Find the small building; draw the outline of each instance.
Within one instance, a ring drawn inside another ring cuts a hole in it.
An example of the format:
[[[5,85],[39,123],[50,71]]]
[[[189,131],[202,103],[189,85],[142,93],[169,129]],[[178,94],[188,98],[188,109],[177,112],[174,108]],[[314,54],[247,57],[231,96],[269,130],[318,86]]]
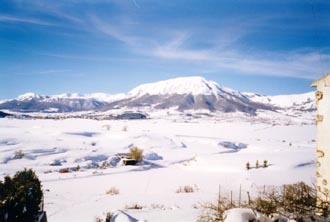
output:
[[[122,161],[123,165],[127,166],[130,165],[135,165],[139,162],[138,161],[132,158],[131,159],[131,154],[129,153],[118,153],[117,152],[116,157],[119,157]]]
[[[123,163],[125,166],[132,165],[133,166],[137,164],[139,162],[134,159],[123,159]]]
[[[321,78],[317,80],[311,84],[312,87],[316,87],[317,91],[315,93],[317,108],[316,121],[317,135],[316,164],[317,169],[316,176],[316,184],[317,188],[318,204],[322,203],[322,200],[326,201],[330,196],[330,73],[327,73]]]

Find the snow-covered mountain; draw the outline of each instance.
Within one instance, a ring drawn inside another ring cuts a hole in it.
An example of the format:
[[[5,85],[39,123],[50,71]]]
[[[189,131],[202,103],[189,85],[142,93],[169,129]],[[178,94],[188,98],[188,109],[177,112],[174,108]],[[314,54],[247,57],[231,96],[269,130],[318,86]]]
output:
[[[243,93],[248,99],[257,103],[261,103],[271,105],[275,107],[280,108],[286,110],[290,110],[311,111],[316,111],[315,94],[314,92],[308,92],[310,93],[298,94],[289,95],[267,96],[254,93]]]
[[[69,93],[65,93],[63,94],[55,95],[48,98],[49,100],[68,99],[87,99],[94,100],[102,102],[106,102],[108,103],[121,99],[126,98],[126,95],[124,94],[117,94],[113,95],[104,93],[95,93],[87,94]]]
[[[7,100],[0,102],[0,109],[4,109],[9,110],[23,112],[71,112],[80,111],[97,110],[102,107],[107,105],[111,102],[126,98],[126,94],[119,94],[113,95],[102,93],[83,94],[73,93],[65,93],[57,95],[47,96],[29,92],[19,96],[15,99]]]
[[[0,109],[5,109],[14,111],[37,112],[69,112],[90,110],[103,111],[125,108],[126,109],[136,109],[144,108],[148,110],[171,109],[175,109],[179,111],[192,110],[205,110],[223,112],[242,112],[251,114],[255,114],[259,110],[281,111],[282,112],[296,110],[307,112],[315,110],[314,97],[313,93],[309,93],[297,95],[269,96],[260,95],[255,93],[243,93],[220,85],[213,81],[209,81],[202,77],[181,77],[153,83],[143,84],[133,89],[126,94],[111,95],[103,93],[82,94],[72,93],[67,93],[58,95],[48,96],[39,95],[34,93],[27,93],[11,100],[7,100],[0,104]]]
[[[10,100],[4,101],[6,102],[0,104],[0,109],[4,109],[9,110],[21,112],[69,112],[87,110],[92,110],[105,105],[107,103],[96,99],[80,96],[80,97],[67,94],[51,96],[46,96],[40,95],[33,93],[27,93],[19,96],[17,99]]]
[[[165,109],[174,108],[180,111],[189,110],[200,110],[202,109],[211,111],[232,112],[238,111],[253,114],[255,113],[257,109],[264,109],[271,110],[272,106],[254,102],[238,91],[233,90],[229,88],[221,86],[213,81],[209,81],[202,77],[181,77],[154,83],[144,84],[137,87],[132,90],[127,94],[127,98],[113,102],[106,107],[108,109],[120,107],[126,107],[130,108],[137,107],[141,107],[153,109]]]

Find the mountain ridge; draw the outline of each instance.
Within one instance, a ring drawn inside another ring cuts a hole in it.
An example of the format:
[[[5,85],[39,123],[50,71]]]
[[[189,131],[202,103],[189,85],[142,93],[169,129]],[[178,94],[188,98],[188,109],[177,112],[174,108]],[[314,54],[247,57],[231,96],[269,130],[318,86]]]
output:
[[[18,96],[16,99],[6,100],[0,104],[0,109],[4,109],[22,112],[65,112],[86,111],[90,110],[101,111],[124,108],[134,108],[165,109],[174,108],[179,111],[205,109],[212,112],[216,111],[225,112],[243,112],[251,114],[255,114],[259,110],[268,110],[275,111],[285,109],[307,111],[313,111],[316,109],[314,102],[315,101],[313,92],[301,94],[287,95],[269,96],[252,93],[241,92],[224,86],[199,76],[193,76],[191,77],[181,77],[150,83],[143,84],[136,87],[124,94],[89,93],[91,94],[66,93],[50,96],[40,95],[33,93],[28,93]]]

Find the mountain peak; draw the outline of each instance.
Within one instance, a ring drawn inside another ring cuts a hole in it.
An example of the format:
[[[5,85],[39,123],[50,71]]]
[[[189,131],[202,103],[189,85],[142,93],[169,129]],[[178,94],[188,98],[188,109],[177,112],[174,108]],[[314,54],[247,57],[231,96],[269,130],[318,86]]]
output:
[[[16,99],[21,100],[27,100],[38,99],[42,98],[42,96],[35,93],[29,92],[24,94],[23,94],[17,97],[19,98]]]
[[[151,95],[162,95],[177,94],[182,95],[186,94],[197,95],[217,95],[219,91],[220,87],[216,82],[207,80],[205,78],[198,76],[194,76],[190,77],[180,77],[161,81],[153,83],[149,83],[141,85],[131,90],[128,94],[132,96],[140,96],[148,94]]]

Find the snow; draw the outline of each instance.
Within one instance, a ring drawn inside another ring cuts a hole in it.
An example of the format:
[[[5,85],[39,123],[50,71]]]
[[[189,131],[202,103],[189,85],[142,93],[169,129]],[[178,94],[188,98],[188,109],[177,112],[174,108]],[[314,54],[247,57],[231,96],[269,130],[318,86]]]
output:
[[[45,101],[55,101],[61,99],[91,99],[96,100],[102,102],[112,102],[118,100],[123,99],[127,97],[126,94],[116,94],[96,93],[85,94],[75,93],[65,93],[54,95],[45,96],[39,95],[35,93],[30,92],[21,95],[17,97],[17,100],[22,101],[37,99]],[[2,100],[4,101],[0,101],[0,103],[2,103],[10,101],[11,100]]]
[[[189,119],[179,115],[143,120],[108,120],[100,121],[84,119],[38,120],[0,119],[0,174],[2,178],[6,175],[13,175],[18,169],[33,168],[41,179],[45,193],[45,208],[50,222],[71,221],[94,221],[96,217],[105,218],[105,214],[113,209],[117,209],[140,220],[155,221],[195,221],[201,210],[196,207],[200,202],[215,201],[220,183],[223,197],[228,195],[232,190],[234,194],[234,198],[238,198],[238,189],[242,185],[242,194],[249,190],[252,196],[263,185],[279,185],[301,181],[311,184],[315,178],[315,125],[303,125],[301,121],[291,120],[291,124],[275,116],[271,122],[231,114],[221,118],[217,117]],[[127,153],[132,145],[144,150],[145,162],[136,166],[123,166],[116,154]],[[185,186],[198,187],[194,193],[176,193],[177,188]],[[264,160],[268,161],[269,167],[257,169],[253,168],[257,159],[261,165]],[[119,194],[110,196],[105,193],[111,186],[119,189]],[[19,160],[12,157],[20,150],[24,155]],[[128,209],[135,204],[139,205],[143,209]],[[252,170],[246,171],[246,162],[250,162]],[[68,169],[69,173],[59,173],[63,169]],[[104,125],[112,126],[106,131]],[[229,149],[220,144],[229,144]],[[101,168],[104,163],[108,164],[106,168]],[[126,125],[127,131],[122,130]],[[80,171],[76,171],[79,164]]]
[[[111,212],[111,217],[110,222],[137,222],[139,221],[135,218],[120,210],[116,210]]]
[[[223,141],[225,142],[221,142],[218,144],[226,148],[237,149],[243,149],[247,147],[247,144],[242,143],[238,143],[227,141]]]
[[[218,95],[220,92],[220,86],[215,82],[206,80],[205,78],[196,76],[197,77],[183,77],[177,78],[161,81],[154,83],[143,84],[135,88],[128,93],[129,96],[136,97],[142,96],[147,94],[152,95],[161,95],[178,94],[207,95]]]
[[[91,99],[102,102],[107,102],[109,103],[133,97],[140,97],[144,95],[163,95],[180,94],[203,95],[214,95],[218,97],[220,95],[233,98],[234,97],[252,101],[257,103],[261,103],[271,105],[282,108],[303,107],[306,109],[310,108],[315,109],[315,100],[314,92],[312,92],[301,94],[287,95],[267,96],[254,93],[241,93],[238,91],[220,85],[213,81],[206,80],[205,78],[196,76],[198,77],[183,77],[171,79],[154,83],[143,84],[135,88],[126,94],[117,94],[95,93],[86,94],[72,93],[66,93],[48,96],[44,96],[29,92],[17,97],[17,100],[22,101],[27,100],[38,99],[46,101],[52,101],[60,99]],[[0,103],[7,102],[11,100],[2,100]],[[55,111],[53,107],[48,111]]]
[[[75,222],[94,221],[98,217],[105,218],[107,211],[113,214],[111,221],[120,222],[143,221],[194,221],[201,212],[197,203],[215,201],[221,184],[222,196],[228,197],[231,190],[237,200],[240,186],[243,194],[249,191],[252,196],[257,194],[260,187],[269,185],[274,186],[303,181],[311,185],[315,179],[315,123],[313,112],[304,110],[315,109],[314,93],[295,95],[265,96],[253,93],[241,93],[200,77],[182,77],[138,86],[127,94],[116,94],[94,93],[88,94],[68,93],[50,96],[43,96],[32,93],[27,93],[18,97],[18,101],[37,99],[48,101],[64,99],[94,99],[98,101],[109,102],[147,95],[167,95],[171,94],[212,95],[245,100],[272,105],[283,109],[276,112],[268,110],[258,110],[256,117],[238,112],[233,113],[211,112],[207,110],[187,110],[180,112],[174,107],[163,110],[156,110],[152,108],[121,108],[96,113],[101,116],[121,114],[125,112],[135,112],[148,113],[148,120],[113,120],[69,119],[70,114],[28,113],[32,116],[66,117],[61,120],[21,119],[0,118],[0,179],[25,168],[33,168],[41,179],[45,193],[45,208],[50,222],[70,221]],[[253,216],[264,222],[269,222],[264,216],[248,209],[232,209],[226,213],[228,222],[242,222]],[[124,166],[120,154],[127,154],[132,146],[144,150],[144,161],[134,166]],[[193,193],[175,193],[178,188],[188,186],[196,188]],[[114,195],[105,194],[112,187],[119,190],[119,194]],[[266,159],[268,163],[268,168],[254,167],[258,160],[260,167]],[[73,113],[77,116],[82,116],[95,111]],[[246,169],[246,162],[250,162],[251,170]],[[55,107],[48,111],[56,111]],[[131,206],[139,206],[138,210]]]
[[[42,96],[35,93],[30,92],[28,93],[23,94],[19,96],[18,96],[17,100],[21,101],[26,100],[39,99],[43,98]]]
[[[163,158],[156,153],[154,152],[150,152],[144,155],[144,159],[149,160],[162,160]]]
[[[270,215],[268,216],[270,217],[272,222],[288,222],[290,219],[278,213],[273,213]]]
[[[148,100],[146,95],[163,96],[162,98],[168,98],[163,95],[211,95],[217,97],[221,102],[220,98],[229,100],[229,104],[244,103],[250,107],[258,109],[257,113],[259,117],[270,119],[277,115],[273,112],[277,112],[282,115],[280,118],[287,116],[301,117],[310,120],[314,113],[316,108],[314,96],[313,92],[303,94],[291,95],[267,96],[254,93],[244,93],[222,86],[217,83],[198,76],[191,77],[181,77],[153,83],[144,84],[137,87],[126,94],[118,94],[112,95],[104,93],[92,93],[88,94],[68,93],[50,96],[41,96],[34,93],[28,93],[18,97],[18,101],[38,99],[42,102],[49,102],[49,108],[44,111],[49,112],[58,112],[60,109],[52,107],[52,102],[58,102],[62,104],[71,106],[73,110],[80,109],[87,110],[91,113],[98,110],[96,115],[101,116],[110,113],[116,114],[121,114],[126,111],[132,112],[144,112],[151,116],[154,116],[163,113],[162,117],[167,119],[167,113],[174,113],[179,107],[178,103],[167,109],[161,110],[156,110],[157,105],[162,104],[161,101],[157,102],[152,101],[158,97],[152,97],[152,99],[141,106],[140,98]],[[200,109],[196,106],[197,110],[186,110],[178,114],[187,114],[186,111],[203,113],[211,115],[223,116],[223,112],[210,112],[210,110]],[[99,112],[101,107],[108,108],[112,106],[107,103],[118,102],[115,109],[103,112]],[[260,107],[266,107],[273,111],[268,112]],[[96,101],[102,102],[100,104],[94,102]],[[36,113],[38,116],[43,114]],[[260,103],[264,105],[256,104],[254,103]],[[73,114],[80,115],[77,112]],[[79,100],[87,100],[83,102]]]
[[[316,108],[315,103],[315,93],[313,92],[307,92],[309,93],[298,94],[286,95],[268,96],[252,93],[242,93],[246,96],[252,101],[254,102],[266,104],[270,104],[277,107],[286,108],[301,106],[306,104],[310,106],[312,108]]]
[[[267,222],[271,222],[271,219],[260,213],[251,209],[247,208],[235,208],[225,211],[224,216],[224,222],[247,222],[252,221]]]
[[[281,107],[290,107],[294,106],[294,104],[298,105],[307,102],[315,102],[315,94],[314,92],[310,92],[308,93],[301,94],[285,95],[271,96],[270,98],[272,102],[272,104],[274,104]]]
[[[0,104],[10,101],[7,99],[3,99],[5,100],[0,100]]]

